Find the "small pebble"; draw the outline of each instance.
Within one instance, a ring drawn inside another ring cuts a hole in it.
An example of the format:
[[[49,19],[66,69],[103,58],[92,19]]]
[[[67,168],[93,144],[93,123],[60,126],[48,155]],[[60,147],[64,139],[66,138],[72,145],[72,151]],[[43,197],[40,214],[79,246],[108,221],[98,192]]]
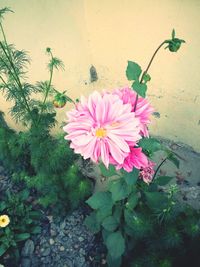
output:
[[[65,247],[64,246],[60,246],[59,250],[62,251],[66,250],[65,249]]]
[[[49,240],[50,245],[53,245],[55,242],[51,237]]]
[[[78,239],[80,242],[84,241],[84,238],[80,236]]]

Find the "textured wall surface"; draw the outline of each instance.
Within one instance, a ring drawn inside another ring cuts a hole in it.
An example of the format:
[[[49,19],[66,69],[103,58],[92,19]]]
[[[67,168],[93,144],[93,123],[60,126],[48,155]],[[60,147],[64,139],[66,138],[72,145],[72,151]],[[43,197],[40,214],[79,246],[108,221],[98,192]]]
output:
[[[4,22],[8,40],[19,48],[29,51],[32,61],[30,68],[29,77],[32,82],[49,79],[46,66],[47,60],[44,49],[48,46],[52,48],[55,55],[61,58],[65,64],[65,72],[55,73],[53,84],[61,91],[67,89],[70,96],[75,99],[82,94],[87,95],[94,90],[110,89],[129,85],[125,75],[127,60],[137,61],[144,69],[153,52],[164,39],[169,38],[172,28],[176,28],[177,36],[186,40],[185,44],[178,53],[170,53],[166,50],[161,50],[149,72],[152,78],[149,84],[148,96],[157,111],[157,117],[153,117],[153,123],[150,128],[153,134],[162,136],[191,145],[196,151],[200,151],[200,55],[199,51],[200,45],[200,0],[194,0],[110,0],[28,0],[0,0],[0,7],[9,6],[16,12],[7,16]],[[11,126],[16,127],[15,123],[12,122],[8,113],[9,105],[0,95],[0,109],[5,112]],[[92,83],[90,81],[90,68],[92,64],[97,70],[98,80]],[[66,108],[58,112],[58,119],[61,123],[65,118]],[[68,105],[67,110],[72,106]]]

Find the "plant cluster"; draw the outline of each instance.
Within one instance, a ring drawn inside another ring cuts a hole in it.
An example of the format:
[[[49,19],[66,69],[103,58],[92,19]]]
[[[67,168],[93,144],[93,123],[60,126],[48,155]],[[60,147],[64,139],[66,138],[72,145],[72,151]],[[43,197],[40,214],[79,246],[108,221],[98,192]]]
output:
[[[179,188],[175,185],[170,183],[173,177],[165,176],[154,176],[153,181],[149,184],[145,183],[140,177],[140,171],[136,169],[129,173],[122,170],[117,172],[114,167],[110,166],[108,170],[101,163],[100,167],[103,175],[108,178],[115,177],[109,182],[107,191],[97,192],[87,200],[88,205],[94,210],[85,220],[85,224],[93,233],[97,233],[101,232],[103,240],[108,252],[107,257],[107,265],[113,267],[121,266],[140,267],[165,267],[192,266],[196,267],[199,261],[198,250],[200,246],[199,240],[200,226],[200,213],[178,201],[176,195]],[[153,154],[158,144],[154,138],[147,143],[142,149],[148,149],[151,154]]]
[[[9,127],[5,120],[3,112],[0,112],[0,161],[6,169],[12,173],[13,180],[21,189],[28,188],[30,193],[34,197],[36,202],[46,208],[50,208],[52,214],[63,214],[70,210],[75,208],[89,196],[91,191],[91,182],[84,177],[77,168],[76,161],[78,158],[69,147],[64,140],[64,135],[51,136],[51,130],[56,124],[56,109],[62,107],[68,102],[75,103],[72,99],[67,96],[65,91],[61,93],[55,89],[52,83],[55,70],[63,69],[64,65],[62,61],[54,56],[51,49],[47,47],[46,52],[49,59],[48,65],[49,77],[48,81],[40,81],[35,84],[30,84],[27,77],[28,73],[28,66],[30,59],[26,51],[16,49],[15,46],[8,43],[2,24],[5,13],[12,12],[9,8],[0,9],[0,30],[3,39],[0,43],[0,92],[4,95],[5,99],[13,104],[10,110],[10,114],[16,123],[21,123],[26,127],[24,131],[17,132]],[[10,224],[1,235],[1,256],[11,245],[15,246],[18,239],[15,238],[15,231],[11,229],[15,223],[15,206],[10,206],[8,212],[10,220]],[[27,207],[22,207],[23,212],[27,212],[28,215],[23,214],[23,219],[19,226],[19,219],[16,223],[16,227],[25,228],[30,219],[26,217],[31,214]],[[24,237],[31,233],[31,228],[19,231],[19,235],[25,233]],[[16,216],[20,216],[21,212],[20,208],[16,208]],[[10,199],[13,199],[11,194]],[[8,241],[4,242],[6,238]]]
[[[168,160],[179,167],[179,162],[177,155],[164,146],[155,138],[149,138],[147,125],[150,123],[150,119],[153,109],[146,99],[147,84],[151,79],[148,72],[155,56],[161,47],[166,44],[170,52],[177,52],[184,41],[175,37],[175,31],[172,30],[172,39],[162,42],[153,55],[145,71],[135,62],[129,61],[126,71],[127,79],[132,82],[131,88],[118,89],[111,92],[93,93],[87,98],[82,98],[75,108],[67,114],[68,122],[64,129],[67,134],[65,138],[71,142],[71,146],[76,153],[80,153],[85,159],[89,158],[93,161],[100,164],[100,168],[103,176],[112,178],[109,182],[107,191],[97,192],[87,200],[87,204],[94,210],[86,219],[85,223],[93,233],[101,232],[107,251],[107,264],[111,267],[125,266],[136,267],[161,267],[182,266],[190,253],[190,262],[183,266],[191,266],[191,258],[197,258],[198,254],[194,248],[200,246],[198,238],[200,231],[199,213],[179,202],[176,197],[177,189],[176,184],[167,186],[173,177],[159,175],[159,168]],[[164,151],[165,157],[155,170],[155,164],[152,160],[153,154],[160,150]],[[192,247],[192,251],[188,244]]]
[[[22,242],[28,239],[33,234],[39,234],[41,231],[40,221],[42,217],[42,213],[33,207],[29,200],[30,195],[29,190],[24,189],[24,190],[17,192],[16,194],[10,191],[8,191],[0,196],[0,214],[5,214],[1,216],[2,218],[0,226],[0,257],[6,253],[9,255],[9,260],[15,259],[15,263],[17,264],[19,259],[20,253],[20,249]]]

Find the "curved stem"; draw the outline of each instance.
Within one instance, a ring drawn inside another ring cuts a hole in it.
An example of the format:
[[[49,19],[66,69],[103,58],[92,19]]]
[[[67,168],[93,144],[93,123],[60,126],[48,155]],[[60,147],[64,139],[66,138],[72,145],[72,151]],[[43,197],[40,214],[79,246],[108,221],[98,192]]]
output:
[[[154,180],[158,172],[161,167],[165,162],[168,158],[167,156],[159,165],[156,170],[154,176],[153,175],[152,182]]]
[[[149,63],[146,69],[142,74],[140,81],[141,84],[143,81],[143,79],[145,75],[148,71],[156,55],[160,49],[166,42],[167,41],[163,41],[158,47],[155,51],[151,58]],[[137,93],[134,109],[134,113],[136,110],[138,100],[138,96],[139,97]]]

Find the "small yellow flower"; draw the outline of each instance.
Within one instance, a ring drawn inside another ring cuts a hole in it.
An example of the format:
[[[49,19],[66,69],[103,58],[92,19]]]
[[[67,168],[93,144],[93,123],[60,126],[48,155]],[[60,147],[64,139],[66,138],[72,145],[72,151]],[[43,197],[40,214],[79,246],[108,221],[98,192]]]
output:
[[[0,227],[6,227],[10,222],[10,220],[8,216],[6,215],[1,215],[0,218]]]

